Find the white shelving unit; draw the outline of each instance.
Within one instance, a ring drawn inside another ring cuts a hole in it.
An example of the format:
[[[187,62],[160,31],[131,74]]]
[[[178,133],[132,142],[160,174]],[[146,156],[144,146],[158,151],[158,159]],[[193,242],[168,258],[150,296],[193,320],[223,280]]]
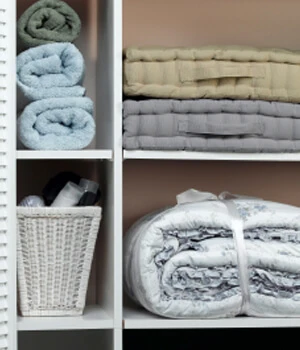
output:
[[[45,339],[57,340],[57,350],[71,348],[76,350],[82,349],[83,344],[91,349],[99,347],[104,350],[122,350],[122,200],[122,182],[119,177],[122,176],[122,27],[122,0],[89,0],[84,2],[77,0],[65,0],[79,15],[82,22],[82,29],[80,37],[75,44],[85,57],[86,69],[84,84],[87,90],[87,94],[95,103],[96,136],[88,149],[75,151],[38,151],[22,149],[13,145],[12,165],[17,169],[17,177],[12,179],[13,187],[16,192],[18,201],[29,193],[39,193],[50,177],[61,171],[69,170],[99,182],[102,190],[102,197],[103,216],[97,242],[87,295],[87,304],[83,316],[73,317],[18,317],[16,310],[12,308],[13,317],[11,334],[19,339],[18,348],[24,350],[43,347],[52,349],[51,342]],[[3,0],[19,15],[37,0]],[[10,32],[12,52],[16,43],[15,27]],[[15,261],[16,245],[14,240],[11,249],[11,259]],[[15,119],[12,119],[11,139],[15,140]],[[18,346],[11,341],[8,345],[8,350],[16,350]],[[15,75],[11,75],[12,91],[15,91]],[[26,341],[28,332],[32,333],[33,341],[29,343]],[[14,206],[11,211],[10,216],[16,218],[14,197]],[[85,340],[80,342],[77,335],[80,330]],[[14,107],[19,105],[12,96],[10,103]],[[11,233],[15,238],[15,228],[11,227]],[[12,285],[11,289],[16,293],[16,288]],[[17,53],[13,51],[14,60]],[[14,275],[16,271],[15,265],[13,271]],[[15,25],[10,16],[9,20]],[[45,345],[42,339],[46,340]]]
[[[3,62],[5,66],[7,95],[3,106],[0,89],[0,114],[4,108],[7,114],[9,136],[7,142],[8,148],[4,157],[9,173],[7,180],[8,206],[7,228],[8,244],[7,248],[8,272],[8,297],[7,324],[4,328],[6,350],[35,350],[42,346],[47,350],[53,349],[53,345],[48,339],[58,339],[57,350],[82,349],[82,344],[78,339],[79,330],[83,332],[85,345],[91,350],[99,347],[103,350],[122,350],[124,332],[131,330],[171,329],[264,328],[300,327],[300,319],[273,319],[241,318],[217,320],[171,320],[155,316],[145,310],[123,304],[122,273],[122,245],[123,233],[138,218],[151,210],[171,204],[176,194],[188,187],[196,187],[218,193],[224,190],[277,199],[290,200],[291,204],[300,204],[300,183],[296,172],[300,170],[300,153],[288,154],[265,154],[207,153],[177,151],[122,151],[122,70],[123,46],[196,46],[207,44],[241,44],[284,47],[298,50],[300,25],[299,19],[300,3],[293,0],[275,1],[271,9],[269,0],[258,0],[245,2],[212,0],[163,1],[139,0],[64,0],[79,13],[82,20],[82,31],[80,39],[75,43],[84,55],[87,69],[84,83],[88,95],[95,101],[97,130],[95,139],[89,149],[77,151],[35,151],[20,149],[16,147],[16,94],[15,83],[16,31],[14,18],[19,15],[36,0],[0,0],[0,47],[4,40],[7,47],[5,61],[0,50],[0,75]],[[63,170],[71,170],[99,180],[103,188],[103,219],[98,239],[88,291],[87,304],[84,315],[80,317],[28,318],[17,316],[16,305],[16,196],[19,201],[24,195],[40,191],[43,185],[53,174]],[[139,347],[143,344],[132,344],[132,348]],[[0,350],[2,338],[0,333]]]
[[[300,199],[298,195],[297,175],[300,169],[300,153],[285,154],[200,152],[139,150],[135,151],[123,150],[123,215],[124,231],[141,216],[153,210],[175,204],[175,195],[190,187],[210,192],[219,193],[225,190],[232,192],[300,205]],[[299,50],[299,42],[293,30],[299,31],[300,27],[293,12],[299,8],[300,4],[284,1],[269,2],[265,1],[232,1],[202,0],[176,1],[166,0],[161,2],[130,0],[124,0],[123,23],[123,46],[191,46],[227,44],[267,47],[282,47]],[[124,329],[138,332],[144,329],[165,330],[173,329],[177,332],[184,329],[215,330],[225,328],[250,328],[253,333],[256,328],[292,328],[300,326],[300,318],[257,318],[243,317],[215,320],[192,320],[168,319],[156,316],[141,308],[125,303],[123,311]],[[171,348],[176,348],[176,343],[170,340]],[[268,13],[267,17],[260,12]]]

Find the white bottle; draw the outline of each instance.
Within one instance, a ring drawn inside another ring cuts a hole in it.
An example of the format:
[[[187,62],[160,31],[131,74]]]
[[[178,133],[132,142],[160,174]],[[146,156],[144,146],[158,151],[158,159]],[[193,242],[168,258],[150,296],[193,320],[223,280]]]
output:
[[[51,207],[69,207],[76,206],[78,203],[84,192],[83,188],[77,185],[72,182],[68,182],[65,186],[59,193],[51,205]]]

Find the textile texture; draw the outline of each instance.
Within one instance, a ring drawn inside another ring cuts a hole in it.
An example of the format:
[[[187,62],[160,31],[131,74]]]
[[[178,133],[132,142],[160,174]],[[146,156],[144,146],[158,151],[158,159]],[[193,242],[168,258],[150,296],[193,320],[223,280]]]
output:
[[[84,148],[90,144],[95,134],[95,122],[93,118],[93,102],[87,97],[70,98],[55,98],[36,101],[27,106],[24,111],[18,119],[18,135],[20,140],[24,146],[30,149],[41,150],[72,150]]]
[[[126,233],[124,247],[124,271],[125,289],[128,295],[138,303],[153,313],[169,318],[214,318],[233,317],[241,314],[243,301],[238,271],[236,246],[233,237],[233,224],[229,213],[224,203],[220,201],[206,201],[182,204],[143,217]],[[249,277],[249,288],[250,298],[248,306],[244,313],[249,316],[266,317],[300,317],[300,286],[299,279],[300,257],[300,208],[256,199],[235,199],[234,203],[243,222],[243,228],[247,258],[247,269]]]
[[[270,101],[293,102],[300,103],[300,56],[299,52],[275,49],[258,49],[249,47],[231,46],[226,47],[218,46],[210,46],[199,48],[130,48],[125,50],[124,73],[124,93],[129,96],[146,96],[156,98],[166,98],[187,99],[204,98],[257,99]]]
[[[32,47],[53,42],[72,42],[79,36],[81,28],[81,22],[78,15],[69,5],[62,1],[56,0],[40,0],[36,2],[25,11],[18,20],[17,29],[19,39],[25,47]]]
[[[243,100],[212,100],[208,99],[190,100],[161,100],[154,99],[140,101],[128,100],[124,101],[123,125],[124,129],[123,142],[124,148],[130,150],[138,149],[169,150],[212,151],[227,152],[296,152],[300,150],[300,105],[296,104],[275,102]]]
[[[80,85],[84,76],[85,66],[83,56],[73,44],[69,43],[56,43],[44,45],[24,51],[17,58],[17,80],[18,86],[28,100],[37,100],[45,98],[77,96],[83,96],[86,90]]]

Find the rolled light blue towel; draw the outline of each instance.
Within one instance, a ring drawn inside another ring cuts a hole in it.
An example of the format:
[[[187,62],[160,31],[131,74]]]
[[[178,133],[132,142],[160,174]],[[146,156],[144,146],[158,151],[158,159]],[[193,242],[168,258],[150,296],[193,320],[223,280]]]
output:
[[[25,147],[36,150],[70,150],[81,149],[89,145],[95,134],[95,124],[93,116],[93,102],[87,97],[75,97],[71,98],[57,98],[45,99],[33,102],[27,106],[22,114],[18,119],[18,137]]]
[[[83,56],[77,48],[72,43],[52,43],[32,48],[21,53],[17,58],[17,82],[19,87],[27,98],[32,101],[46,98],[80,96],[85,95],[85,89],[80,84],[83,79],[85,68]]]

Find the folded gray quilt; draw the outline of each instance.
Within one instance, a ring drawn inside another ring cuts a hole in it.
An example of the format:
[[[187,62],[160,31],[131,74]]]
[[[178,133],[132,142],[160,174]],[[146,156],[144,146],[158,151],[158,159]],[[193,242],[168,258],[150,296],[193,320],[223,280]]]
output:
[[[212,151],[237,152],[295,152],[300,151],[300,104],[245,100],[213,100],[209,99],[191,100],[160,100],[154,99],[140,101],[128,100],[124,101],[124,129],[123,144],[125,149],[132,150],[138,149],[169,150]]]

